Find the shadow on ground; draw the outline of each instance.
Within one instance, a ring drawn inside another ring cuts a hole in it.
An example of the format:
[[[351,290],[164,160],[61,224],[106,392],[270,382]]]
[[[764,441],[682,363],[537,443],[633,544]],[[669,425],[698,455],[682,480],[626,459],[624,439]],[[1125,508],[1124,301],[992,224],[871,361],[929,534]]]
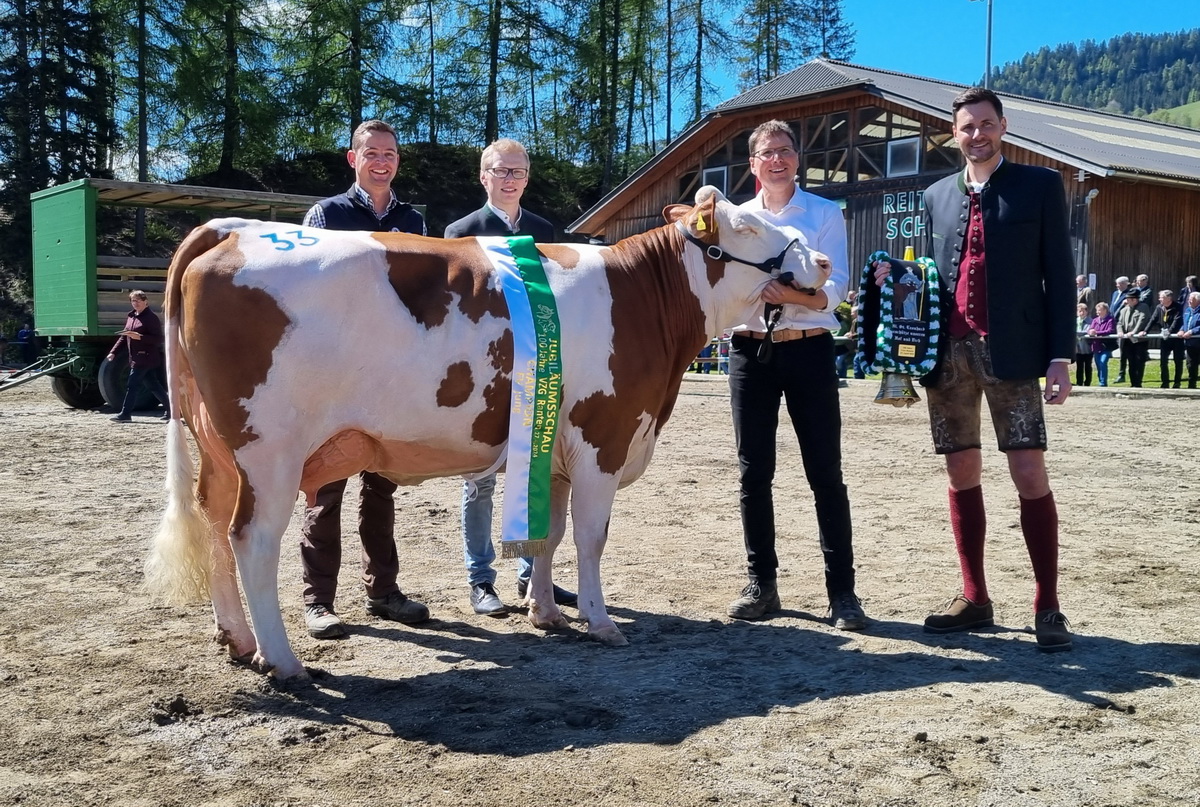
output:
[[[1175,678],[1200,679],[1200,646],[1163,643],[1137,644],[1101,636],[1078,636],[1072,653],[1040,654],[1025,631],[997,628],[985,633],[931,636],[912,623],[872,622],[865,642],[820,626],[794,625],[817,620],[802,612],[782,612],[789,624],[706,621],[615,608],[610,610],[632,643],[628,648],[610,650],[573,631],[550,635],[497,633],[471,623],[435,621],[419,628],[362,627],[357,632],[383,639],[414,643],[438,652],[451,670],[404,679],[332,674],[312,667],[313,685],[293,689],[285,686],[245,694],[244,709],[335,726],[349,724],[388,736],[446,746],[447,750],[520,756],[565,748],[617,743],[677,743],[701,729],[733,718],[762,715],[778,708],[794,708],[814,700],[909,690],[951,683],[983,684],[1000,681],[1022,683],[1102,709],[1133,710],[1116,696],[1148,689],[1173,687]],[[872,652],[862,647],[886,643],[890,652]]]

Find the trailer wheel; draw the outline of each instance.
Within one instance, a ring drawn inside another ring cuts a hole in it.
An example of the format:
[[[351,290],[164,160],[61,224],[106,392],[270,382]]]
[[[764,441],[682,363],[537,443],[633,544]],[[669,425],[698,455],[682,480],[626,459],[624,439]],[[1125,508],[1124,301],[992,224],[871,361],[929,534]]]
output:
[[[83,381],[70,376],[64,377],[56,376],[51,378],[51,389],[60,400],[68,406],[77,409],[93,409],[104,405],[105,401],[97,384]]]
[[[104,401],[111,407],[119,410],[123,404],[128,382],[129,369],[127,356],[122,353],[113,360],[106,358],[101,364],[97,375],[98,387]],[[134,411],[140,411],[152,409],[158,406],[158,401],[147,387],[143,386],[133,407]]]

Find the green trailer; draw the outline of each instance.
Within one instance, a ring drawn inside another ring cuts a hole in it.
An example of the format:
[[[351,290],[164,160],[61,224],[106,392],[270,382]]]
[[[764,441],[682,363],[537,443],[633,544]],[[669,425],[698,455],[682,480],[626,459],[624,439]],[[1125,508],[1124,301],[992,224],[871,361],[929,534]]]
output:
[[[32,193],[33,283],[36,334],[47,344],[37,365],[8,386],[43,375],[51,376],[53,389],[61,400],[74,408],[93,408],[106,404],[119,408],[123,399],[128,368],[124,355],[115,362],[106,359],[129,310],[128,295],[135,288],[146,292],[153,308],[161,314],[169,258],[143,255],[141,217],[135,239],[115,239],[104,231],[105,208],[141,209],[127,214],[126,219],[151,215],[168,216],[180,239],[192,227],[211,218],[230,216],[298,222],[319,197],[191,186],[116,181],[88,178]]]

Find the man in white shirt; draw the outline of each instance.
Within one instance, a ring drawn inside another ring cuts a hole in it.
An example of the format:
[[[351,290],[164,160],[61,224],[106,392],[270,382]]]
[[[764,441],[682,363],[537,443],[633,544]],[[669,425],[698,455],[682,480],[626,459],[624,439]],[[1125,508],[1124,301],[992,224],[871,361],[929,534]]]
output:
[[[768,328],[761,318],[735,328],[730,347],[731,402],[741,477],[740,507],[748,564],[749,583],[728,609],[729,617],[754,620],[781,609],[778,592],[772,483],[776,464],[776,436],[781,398],[784,402],[799,442],[809,485],[814,496],[831,620],[839,630],[862,630],[866,619],[856,594],[849,501],[841,470],[841,421],[833,333],[839,326],[834,310],[846,297],[849,275],[845,221],[838,204],[802,191],[795,181],[800,161],[792,128],[782,121],[770,121],[757,127],[749,137],[751,168],[761,187],[760,194],[743,206],[829,257],[833,271],[822,289],[805,290],[774,280],[763,290],[763,302],[782,306],[765,362],[757,358]]]

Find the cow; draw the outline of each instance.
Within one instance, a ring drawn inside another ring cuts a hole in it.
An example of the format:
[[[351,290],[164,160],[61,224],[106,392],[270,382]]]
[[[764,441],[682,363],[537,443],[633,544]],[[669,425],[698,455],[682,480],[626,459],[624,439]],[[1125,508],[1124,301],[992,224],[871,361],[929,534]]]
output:
[[[480,238],[436,239],[404,234],[327,231],[232,218],[214,220],[193,230],[178,247],[168,272],[165,308],[172,420],[167,433],[166,506],[144,570],[150,588],[180,602],[211,597],[218,641],[234,659],[281,679],[306,674],[286,638],[277,589],[279,550],[299,490],[311,505],[318,487],[369,469],[402,484],[485,471],[501,462],[508,432],[514,349],[507,302]],[[663,210],[668,224],[609,246],[566,244],[536,246],[560,317],[562,377],[557,435],[553,446],[548,554],[536,563],[527,601],[532,625],[546,630],[568,626],[551,595],[552,553],[564,535],[569,499],[578,558],[579,609],[591,637],[613,646],[627,642],[606,612],[599,571],[616,490],[641,476],[673,408],[685,371],[709,336],[761,313],[760,293],[774,270],[792,271],[799,286],[818,287],[828,278],[829,260],[706,187],[697,193],[695,206],[675,205]],[[200,460],[196,478],[184,426],[194,438]],[[239,577],[251,618],[241,608]]]

